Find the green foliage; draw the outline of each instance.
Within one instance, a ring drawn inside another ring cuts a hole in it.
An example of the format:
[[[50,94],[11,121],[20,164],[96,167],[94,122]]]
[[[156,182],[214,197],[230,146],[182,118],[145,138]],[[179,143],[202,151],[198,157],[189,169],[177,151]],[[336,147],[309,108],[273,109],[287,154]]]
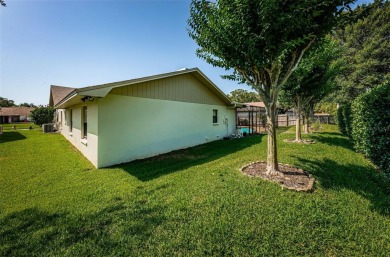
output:
[[[261,101],[260,100],[260,98],[258,94],[254,92],[250,92],[246,90],[241,89],[237,89],[229,93],[227,96],[232,100],[230,101],[232,101],[240,103],[257,102]]]
[[[337,104],[334,103],[330,101],[324,100],[325,101],[320,101],[319,103],[315,105],[314,110],[317,113],[327,113],[335,117],[336,115],[337,117]]]
[[[339,131],[344,135],[346,135],[346,130],[345,126],[346,126],[344,121],[343,112],[343,105],[341,106],[337,109],[337,114],[336,118],[337,117],[336,121],[338,126]]]
[[[292,146],[282,140],[292,137],[287,132],[279,135],[280,162],[297,166],[311,173],[316,178],[315,191],[309,194],[283,190],[278,185],[241,174],[237,169],[255,160],[265,160],[266,140],[261,135],[237,140],[222,140],[156,157],[102,169],[96,169],[61,134],[44,134],[39,131],[9,131],[0,136],[0,256],[7,256],[350,256],[387,256],[389,248],[390,214],[390,191],[382,176],[376,175],[373,165],[365,158],[352,150],[352,146],[347,139],[339,134],[334,126],[323,125],[323,130],[306,138],[317,140],[317,144]]]
[[[189,36],[200,46],[196,51],[197,56],[214,66],[222,67],[234,73],[223,77],[229,79],[236,80],[249,85],[259,94],[265,106],[267,112],[269,143],[267,166],[270,172],[275,172],[277,168],[277,154],[275,125],[276,108],[279,92],[298,65],[302,57],[315,41],[321,39],[343,21],[349,19],[349,15],[344,12],[354,0],[313,0],[309,1],[281,0],[274,1],[264,0],[255,1],[251,0],[232,1],[222,0],[214,2],[206,0],[192,0],[190,8],[190,17],[188,21],[188,27]]]
[[[37,106],[35,104],[31,103],[28,103],[27,102],[19,104],[19,106],[24,107],[32,107],[36,108]]]
[[[40,107],[38,108],[37,108],[31,112],[31,116],[32,120],[36,125],[40,126],[43,124],[47,123],[51,123],[53,122],[55,109],[51,107]]]
[[[298,59],[300,54],[314,38],[320,38],[324,36],[336,26],[342,18],[348,16],[342,14],[346,6],[355,1],[333,1],[313,0],[309,3],[298,1],[270,1],[266,0],[258,1],[247,0],[237,1],[223,1],[211,2],[204,0],[193,0],[190,7],[189,34],[197,43],[200,47],[196,52],[198,56],[214,66],[218,66],[228,69],[234,68],[237,76],[229,77],[233,79],[243,80],[253,86],[259,87],[258,83],[250,83],[256,76],[265,84],[270,84],[266,80],[267,76],[272,76],[262,69],[270,69],[271,73],[279,69],[281,77],[290,69],[284,65],[297,63],[291,59]],[[257,76],[260,72],[263,76]]]
[[[334,78],[339,73],[340,65],[336,58],[339,52],[339,48],[333,40],[329,38],[327,38],[319,43],[303,58],[296,71],[292,74],[287,83],[283,86],[281,94],[279,98],[280,103],[284,106],[291,107],[295,109],[309,113],[311,108],[331,92],[335,87]]]
[[[363,153],[375,164],[383,171],[390,174],[390,81],[383,84],[360,96],[353,102],[352,109],[353,122],[352,127],[352,135],[356,150]]]
[[[0,97],[0,107],[11,107],[16,106],[13,100],[10,100],[6,98]]]
[[[351,139],[352,139],[352,124],[351,109],[351,105],[350,103],[346,103],[346,104],[340,106],[337,112],[337,120],[339,129],[341,133],[347,136]]]
[[[337,81],[340,86],[339,90],[335,92],[334,97],[337,102],[341,103],[350,102],[358,96],[373,87],[381,84],[385,81],[390,79],[390,20],[390,2],[381,3],[381,1],[376,1],[366,8],[369,13],[367,17],[356,22],[348,26],[343,30],[339,30],[334,36],[343,48],[343,50],[339,57],[341,62],[344,64],[341,74],[337,77]],[[355,11],[362,11],[358,9]]]
[[[311,129],[314,131],[318,131],[322,129],[321,122],[320,124],[319,120],[314,121],[316,122],[311,123]]]

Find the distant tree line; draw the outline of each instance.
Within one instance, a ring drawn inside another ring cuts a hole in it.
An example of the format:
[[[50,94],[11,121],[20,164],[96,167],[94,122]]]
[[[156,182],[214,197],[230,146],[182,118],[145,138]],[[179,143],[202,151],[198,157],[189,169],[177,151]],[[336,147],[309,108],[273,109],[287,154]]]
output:
[[[12,100],[2,97],[0,97],[0,107],[12,107],[17,106],[26,107],[30,107],[37,108],[38,106],[32,103],[26,103],[28,102],[22,103],[18,105],[15,104],[14,100]]]

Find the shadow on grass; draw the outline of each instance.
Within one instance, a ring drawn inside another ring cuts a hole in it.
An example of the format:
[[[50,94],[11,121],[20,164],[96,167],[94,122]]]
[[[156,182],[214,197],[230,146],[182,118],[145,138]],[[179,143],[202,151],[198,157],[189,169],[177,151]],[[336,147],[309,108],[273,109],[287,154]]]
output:
[[[146,159],[138,160],[123,164],[113,166],[109,168],[120,168],[142,181],[147,181],[191,167],[213,161],[228,155],[242,150],[260,142],[265,135],[260,135],[252,136],[242,139],[220,140],[189,148],[175,151]]]
[[[161,206],[150,206],[144,201],[136,201],[127,206],[121,201],[114,203],[109,207],[101,210],[93,214],[76,216],[71,215],[67,213],[59,213],[53,214],[34,208],[28,209],[10,214],[0,220],[0,256],[44,256],[55,255],[82,256],[102,256],[115,255],[120,251],[127,251],[126,255],[137,255],[137,252],[131,253],[135,250],[138,251],[144,247],[144,242],[155,233],[155,229],[166,220],[164,214],[165,208]]]
[[[283,133],[287,131],[292,127],[290,126],[286,127],[278,127],[277,130],[277,134],[279,134]]]
[[[26,137],[18,132],[13,131],[11,132],[2,132],[4,133],[0,135],[0,144],[3,143],[5,143],[15,141],[26,139]]]
[[[359,194],[370,201],[372,210],[386,216],[390,216],[390,181],[372,167],[353,164],[350,163],[344,164],[334,161],[328,158],[326,158],[321,161],[305,159],[306,158],[295,157],[310,173],[314,175],[316,179],[324,189],[340,190],[347,189]]]
[[[354,151],[353,146],[353,145],[347,137],[345,137],[338,133],[330,132],[322,132],[318,133],[310,134],[310,138],[315,140],[318,142],[326,144],[330,146],[336,146],[341,147]]]

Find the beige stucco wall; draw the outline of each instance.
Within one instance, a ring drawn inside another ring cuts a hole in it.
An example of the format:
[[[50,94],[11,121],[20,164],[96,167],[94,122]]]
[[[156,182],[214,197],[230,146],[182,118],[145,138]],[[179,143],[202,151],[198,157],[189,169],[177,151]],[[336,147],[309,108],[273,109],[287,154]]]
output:
[[[82,153],[94,166],[98,167],[98,103],[99,99],[96,99],[92,102],[88,102],[81,104],[72,106],[66,109],[60,109],[56,110],[56,114],[59,118],[58,117],[58,121],[61,134],[68,140],[78,149],[82,152]],[[82,110],[82,106],[87,105],[87,122],[88,126],[87,131],[87,140],[83,140],[81,135],[82,133],[82,118],[81,114]],[[70,131],[70,109],[72,109],[72,114],[73,128],[71,133]],[[62,114],[62,121],[61,118],[61,112]]]
[[[99,99],[98,128],[99,134],[98,149],[99,147],[97,167],[102,167],[148,157],[178,149],[186,148],[211,141],[221,139],[225,136],[233,133],[235,129],[235,110],[223,105],[213,105],[144,98],[112,94],[110,94],[103,98]],[[218,109],[218,124],[213,124],[212,119],[213,109]],[[223,121],[227,118],[227,124]]]

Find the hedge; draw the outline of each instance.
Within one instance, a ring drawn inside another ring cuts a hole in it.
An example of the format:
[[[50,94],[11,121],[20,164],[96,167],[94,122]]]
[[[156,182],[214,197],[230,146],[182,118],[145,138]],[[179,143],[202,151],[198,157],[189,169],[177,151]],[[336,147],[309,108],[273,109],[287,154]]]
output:
[[[345,135],[352,139],[352,125],[351,108],[351,104],[349,103],[347,104],[341,105],[337,111],[337,122],[340,132]]]
[[[352,105],[352,136],[356,150],[363,153],[376,165],[384,172],[390,174],[390,82],[387,82],[356,98]]]

